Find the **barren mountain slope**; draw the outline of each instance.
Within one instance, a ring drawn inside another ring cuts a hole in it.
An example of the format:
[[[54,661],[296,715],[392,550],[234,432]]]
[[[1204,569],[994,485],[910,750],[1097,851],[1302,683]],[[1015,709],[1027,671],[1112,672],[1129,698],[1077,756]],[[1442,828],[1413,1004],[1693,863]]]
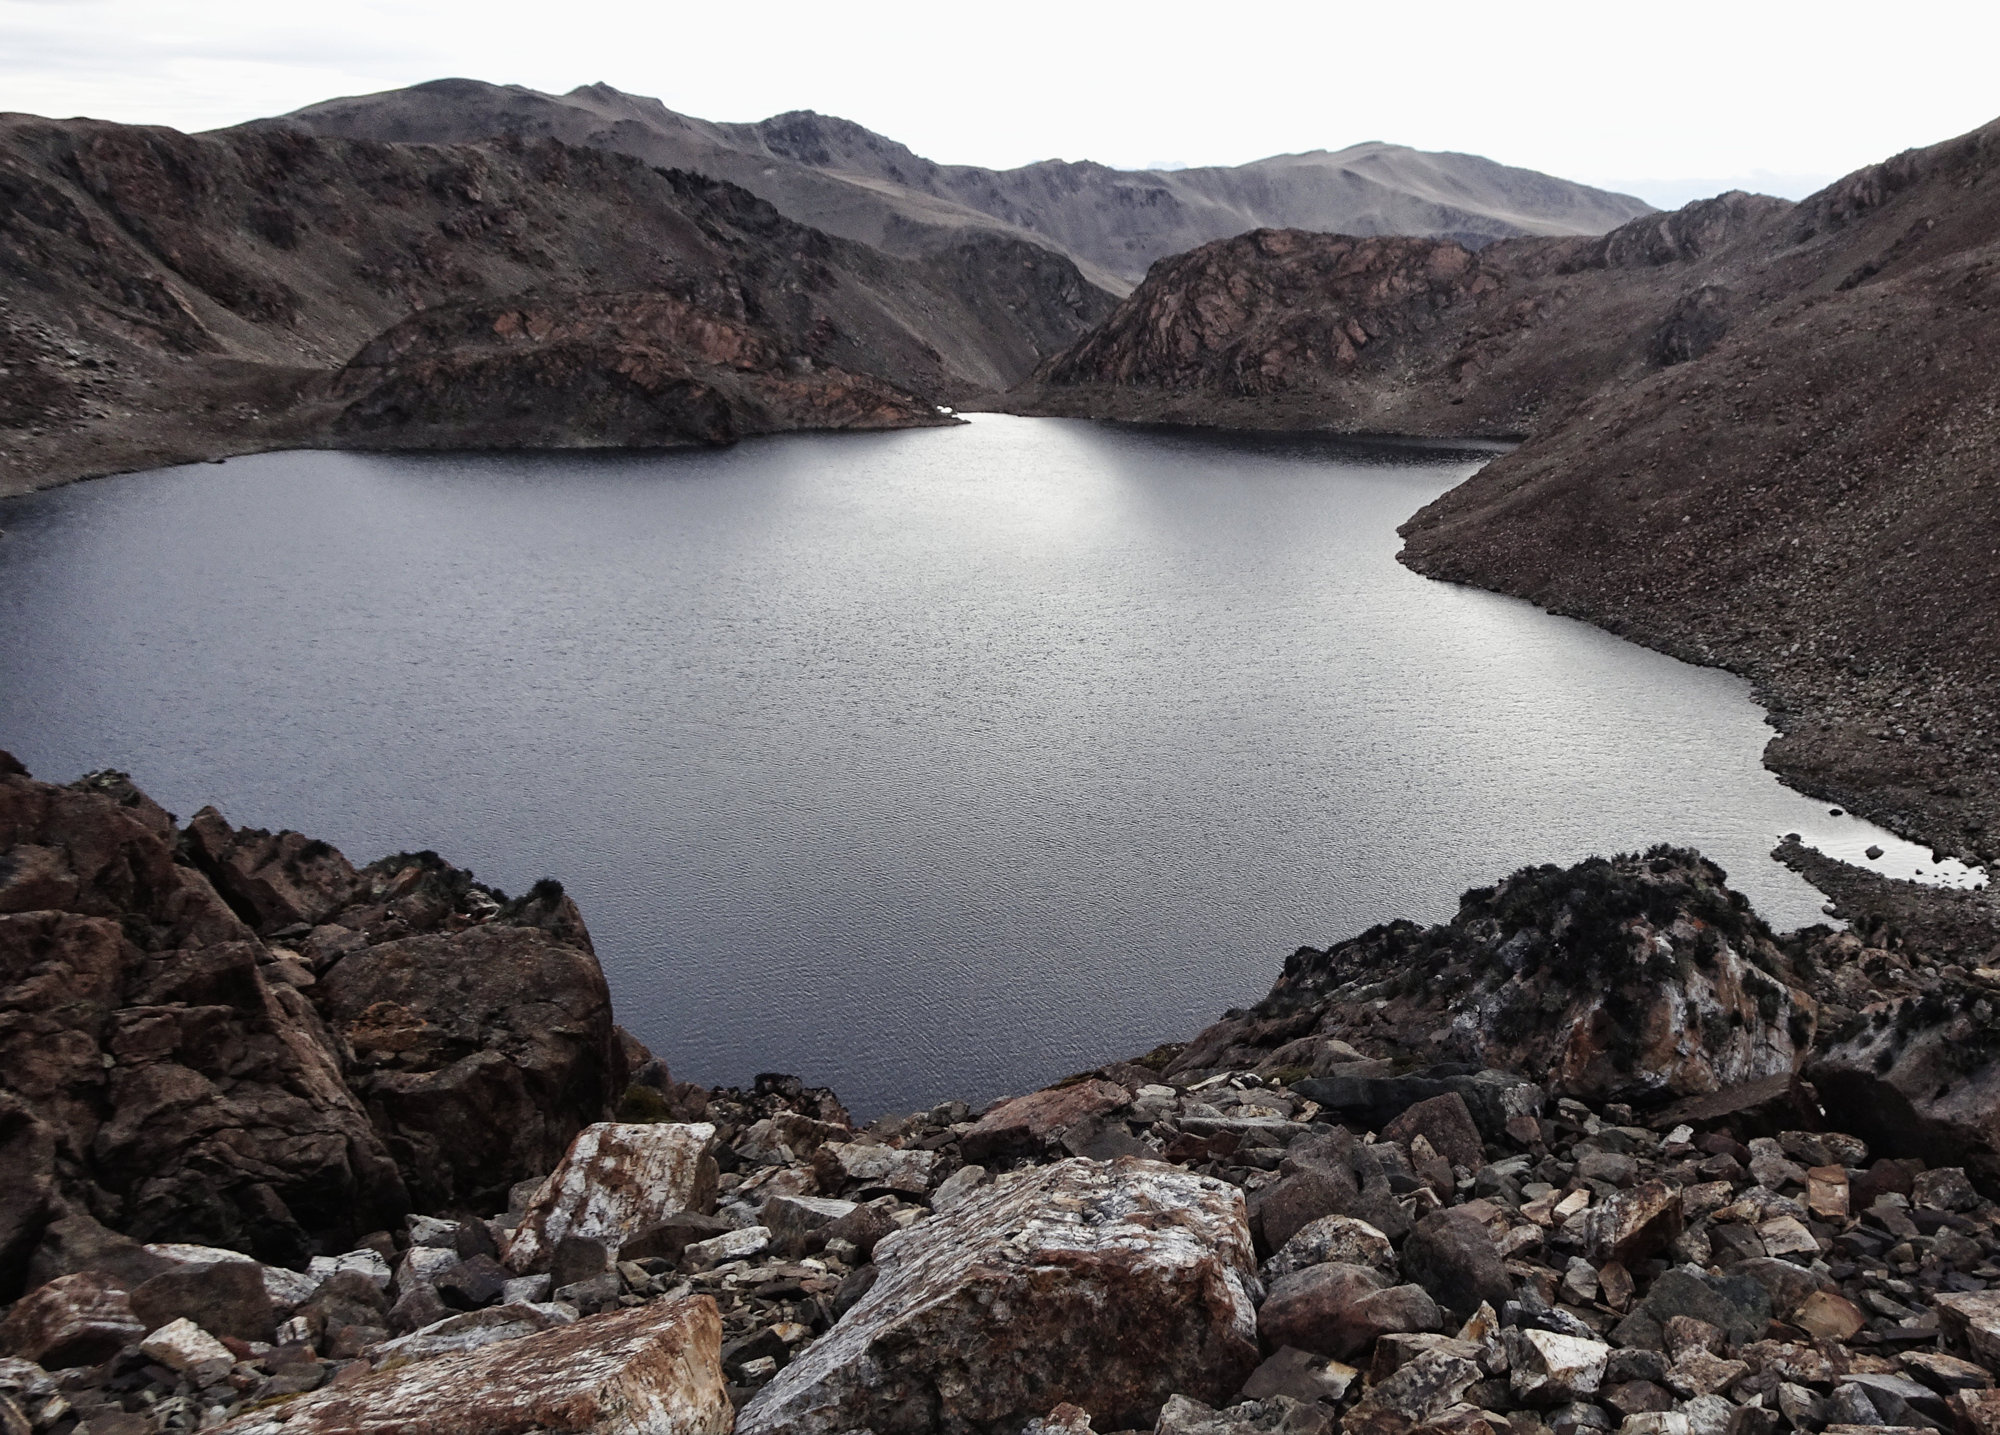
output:
[[[1412,519],[1405,559],[1420,571],[1501,588],[1701,661],[1720,663],[1756,678],[1784,729],[1768,760],[1795,783],[1949,849],[2000,857],[2000,124],[1963,139],[1862,172],[1799,206],[1776,261],[1799,281],[1794,293],[1745,314],[1705,357],[1602,392],[1588,410],[1544,433]]]
[[[1443,435],[1528,435],[1527,442],[1412,519],[1404,559],[1419,570],[1528,597],[1659,647],[1751,675],[1786,731],[1767,756],[1792,781],[1952,851],[2000,853],[2000,355],[2000,125],[1864,170],[1798,205],[1733,194],[1630,224],[1599,240],[1516,239],[1469,253],[1450,243],[1262,232],[1163,263],[1097,332],[1045,365],[1020,401],[1029,410],[1189,422]]]
[[[685,173],[657,171],[629,157],[552,142],[437,147],[331,140],[275,129],[190,137],[169,130],[16,116],[0,119],[0,399],[0,493],[85,475],[306,441],[319,430],[324,377],[411,310],[453,300],[607,291],[663,293],[768,331],[789,351],[886,380],[933,402],[957,402],[1009,383],[1104,312],[1110,301],[1056,254],[1000,236],[976,235],[925,260],[896,259],[789,221],[744,191]]]
[[[851,121],[800,110],[750,124],[711,123],[676,114],[655,101],[594,84],[557,97],[519,87],[450,78],[386,93],[330,100],[263,124],[299,126],[317,133],[390,140],[467,141],[498,134],[546,136],[609,148],[739,183],[803,222],[898,253],[928,254],[952,232],[969,226],[1030,238],[1068,254],[1088,276],[1121,292],[1159,258],[1262,226],[1288,226],[1358,234],[1446,234],[1476,244],[1515,234],[1599,234],[1649,210],[1643,202],[1469,155],[1425,152],[1379,143],[1265,159],[1238,167],[1126,172],[1095,163],[1050,160],[1007,171],[936,163]]]

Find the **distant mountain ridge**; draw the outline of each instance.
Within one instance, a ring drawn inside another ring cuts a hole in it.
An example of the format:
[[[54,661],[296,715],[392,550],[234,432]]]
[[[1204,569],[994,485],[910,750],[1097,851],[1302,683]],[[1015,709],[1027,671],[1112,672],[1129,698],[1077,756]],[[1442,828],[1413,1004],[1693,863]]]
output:
[[[739,184],[800,222],[901,255],[924,255],[966,228],[995,229],[1066,254],[1091,280],[1122,294],[1160,258],[1262,227],[1285,227],[1364,235],[1403,234],[1453,238],[1470,247],[1521,235],[1598,235],[1653,210],[1643,201],[1472,155],[1426,152],[1380,142],[1269,158],[1240,166],[1128,171],[1090,162],[1045,161],[1010,170],[939,164],[852,121],[799,110],[753,123],[717,123],[678,114],[659,102],[597,83],[559,95],[465,79],[443,79],[395,91],[329,100],[256,125],[297,127],[321,136],[405,142],[471,142],[509,135],[602,148]]]

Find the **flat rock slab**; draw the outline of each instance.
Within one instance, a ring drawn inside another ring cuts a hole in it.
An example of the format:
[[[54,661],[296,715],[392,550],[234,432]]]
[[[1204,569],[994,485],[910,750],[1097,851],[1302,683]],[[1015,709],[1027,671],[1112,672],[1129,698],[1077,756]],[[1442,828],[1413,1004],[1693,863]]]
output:
[[[831,1435],[865,1426],[880,1435],[949,1431],[965,1435],[1010,1435],[1060,1401],[1081,1406],[1107,1429],[1150,1428],[1171,1394],[1226,1404],[1258,1364],[1253,1256],[1241,1195],[1228,1184],[1150,1161],[1126,1157],[1108,1165],[1077,1158],[1003,1177],[951,1209],[881,1242],[875,1256],[881,1273],[870,1291],[823,1338],[787,1367],[739,1412],[738,1435]]]
[[[557,1435],[729,1435],[732,1415],[721,1364],[721,1320],[712,1299],[697,1297],[612,1312],[533,1335],[383,1370],[338,1388],[328,1388],[241,1418],[220,1428],[232,1435],[490,1435]]]
[[[579,1132],[558,1166],[532,1198],[505,1256],[507,1266],[526,1275],[546,1270],[559,1242],[567,1236],[598,1240],[614,1253],[623,1241],[677,1213],[703,1206],[713,1199],[716,1169],[710,1154],[717,1134],[712,1124],[596,1123]]]

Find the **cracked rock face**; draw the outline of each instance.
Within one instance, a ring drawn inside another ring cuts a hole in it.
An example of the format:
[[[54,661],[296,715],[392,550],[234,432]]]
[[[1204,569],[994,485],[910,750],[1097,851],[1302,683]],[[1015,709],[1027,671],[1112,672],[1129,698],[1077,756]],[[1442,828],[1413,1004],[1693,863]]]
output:
[[[1256,1366],[1255,1264],[1240,1195],[1229,1186],[1149,1161],[1128,1158],[1106,1165],[1076,1158],[1004,1178],[952,1209],[877,1247],[880,1278],[827,1336],[791,1364],[740,1413],[741,1435],[826,1435],[865,1426],[883,1435],[933,1430],[1001,1435],[1065,1399],[1087,1410],[1108,1429],[1150,1427],[1171,1394],[1225,1404]]]

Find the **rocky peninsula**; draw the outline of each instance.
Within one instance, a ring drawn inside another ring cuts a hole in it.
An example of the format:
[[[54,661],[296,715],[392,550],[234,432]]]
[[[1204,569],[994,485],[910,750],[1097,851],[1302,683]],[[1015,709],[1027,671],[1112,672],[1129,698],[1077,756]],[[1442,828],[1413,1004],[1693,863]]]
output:
[[[1176,1043],[977,1109],[962,1100],[858,1124],[832,1092],[772,1074],[741,1090],[691,1086],[618,1027],[581,913],[552,879],[512,899],[428,852],[359,867],[305,835],[236,829],[210,808],[181,823],[116,772],[53,786],[0,757],[0,1429],[67,1435],[161,1432],[879,1432],[1482,1435],[1759,1435],[2000,1429],[2000,936],[1971,922],[1949,954],[1909,941],[1880,916],[1778,937],[1697,853],[1671,849],[1522,871],[1467,895],[1448,924],[1394,923],[1288,959],[1266,999]]]

